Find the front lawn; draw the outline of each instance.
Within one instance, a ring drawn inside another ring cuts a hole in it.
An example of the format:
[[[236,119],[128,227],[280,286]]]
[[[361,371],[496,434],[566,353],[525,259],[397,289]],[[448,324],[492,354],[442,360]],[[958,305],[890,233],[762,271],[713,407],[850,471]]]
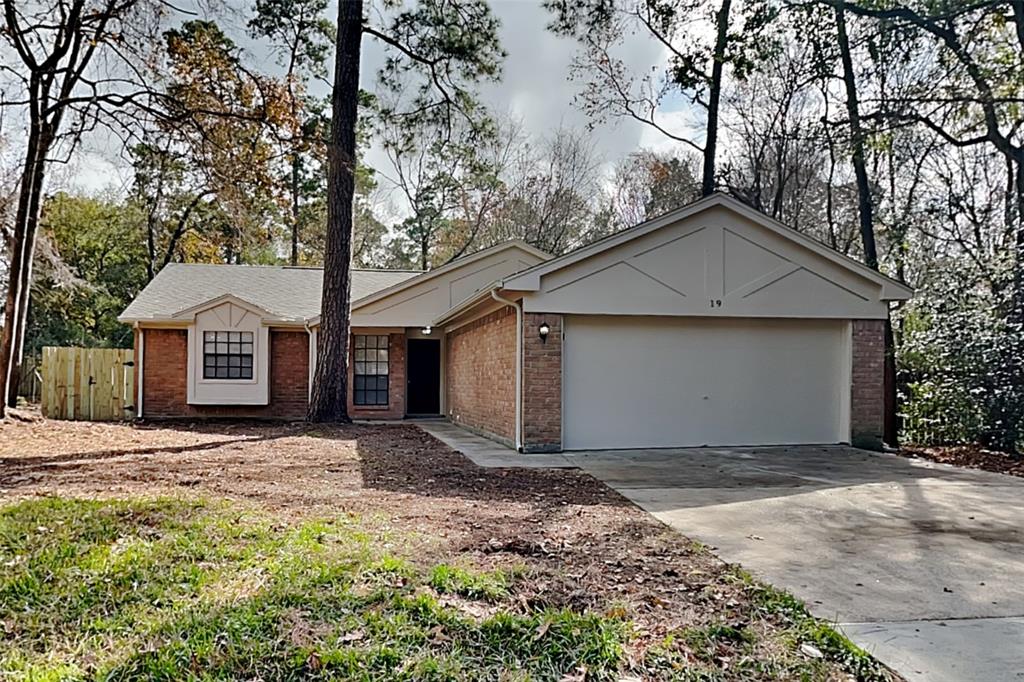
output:
[[[0,425],[0,619],[0,679],[367,679],[595,680],[599,679],[760,680],[896,679],[785,595],[763,585],[661,525],[592,479],[575,471],[481,470],[413,427],[326,427],[253,425],[143,428],[46,422],[25,424]]]

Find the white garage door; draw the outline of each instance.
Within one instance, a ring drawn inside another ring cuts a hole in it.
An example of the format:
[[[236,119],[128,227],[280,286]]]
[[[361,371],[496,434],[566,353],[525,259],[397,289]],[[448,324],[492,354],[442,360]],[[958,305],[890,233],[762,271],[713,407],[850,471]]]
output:
[[[839,321],[570,316],[565,323],[563,420],[563,447],[574,449],[833,443],[846,439],[840,426],[847,405],[848,385],[846,323]]]

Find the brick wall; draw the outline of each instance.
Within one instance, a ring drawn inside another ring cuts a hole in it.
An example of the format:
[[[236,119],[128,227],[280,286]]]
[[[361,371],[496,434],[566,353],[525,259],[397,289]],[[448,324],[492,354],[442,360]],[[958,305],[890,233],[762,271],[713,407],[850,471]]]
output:
[[[309,389],[309,334],[305,331],[270,331],[271,348],[270,363],[270,403],[267,409],[269,416],[291,419],[305,419],[307,413]]]
[[[523,449],[528,452],[561,451],[562,391],[562,320],[561,315],[525,313],[523,327],[523,395],[522,399],[523,421]],[[539,329],[541,322],[546,322],[551,328],[546,342],[540,339]]]
[[[514,402],[515,388],[516,319],[514,308],[505,306],[450,333],[446,338],[446,409],[449,419],[453,422],[484,433],[508,444],[514,442],[515,406]]]
[[[405,415],[406,375],[406,336],[401,333],[389,333],[388,354],[389,365],[388,396],[389,404],[385,406],[355,406],[353,402],[354,366],[354,344],[351,336],[349,340],[348,367],[348,413],[352,418],[363,419],[402,419]]]
[[[143,362],[143,410],[145,418],[216,417],[249,417],[279,419],[303,419],[306,413],[308,390],[308,334],[304,331],[270,330],[270,391],[269,404],[265,406],[222,406],[188,405],[187,400],[187,331],[182,329],[145,329],[143,336],[145,343]]]
[[[851,445],[879,450],[882,444],[884,413],[884,320],[853,320],[852,328],[851,415]]]

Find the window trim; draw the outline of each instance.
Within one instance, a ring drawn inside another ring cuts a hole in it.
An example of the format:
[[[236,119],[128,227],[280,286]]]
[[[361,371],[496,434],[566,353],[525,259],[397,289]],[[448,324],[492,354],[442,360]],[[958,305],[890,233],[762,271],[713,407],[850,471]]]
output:
[[[392,392],[390,384],[393,368],[391,364],[391,338],[389,333],[375,334],[358,333],[352,335],[352,385],[350,389],[353,407],[358,409],[381,410],[389,409],[391,405]],[[377,383],[377,387],[372,389],[356,389],[359,378],[373,377]],[[360,365],[373,364],[376,370],[383,364],[386,370],[384,374],[377,371],[370,373],[357,371]],[[385,402],[365,402],[365,395],[372,393],[379,398],[382,393]],[[366,350],[376,351],[374,360],[366,360]],[[362,392],[364,402],[358,402],[358,396]],[[385,356],[381,358],[380,351],[384,351]],[[374,340],[372,345],[368,345],[370,339]],[[363,339],[362,346],[357,339]],[[383,380],[383,389],[379,386]]]
[[[187,325],[188,341],[187,380],[188,384],[187,399],[189,405],[224,406],[232,405],[265,406],[271,404],[270,378],[271,326],[251,310],[230,302],[225,302],[196,314],[194,322]],[[254,333],[254,375],[252,380],[203,379],[203,331],[225,330],[250,331]]]
[[[257,361],[256,344],[256,333],[248,330],[233,330],[207,329],[200,332],[200,367],[200,381],[211,383],[245,384],[256,382],[256,365]],[[210,354],[215,357],[222,356],[228,358],[226,367],[229,371],[231,367],[230,358],[235,357],[242,358],[249,357],[249,367],[245,366],[244,359],[239,360],[239,377],[207,377],[207,358]],[[216,348],[212,352],[207,352],[206,347],[208,343],[221,344],[227,345],[227,352],[218,352]],[[240,351],[236,353],[230,351],[230,344],[236,344],[240,345]],[[239,341],[230,341],[231,334],[238,334]],[[244,369],[249,369],[249,377],[241,376]],[[216,337],[227,334],[227,341],[222,341]],[[242,352],[242,347],[249,345],[249,352]],[[208,339],[208,335],[213,335],[213,340]],[[250,336],[249,341],[245,340],[246,335]]]

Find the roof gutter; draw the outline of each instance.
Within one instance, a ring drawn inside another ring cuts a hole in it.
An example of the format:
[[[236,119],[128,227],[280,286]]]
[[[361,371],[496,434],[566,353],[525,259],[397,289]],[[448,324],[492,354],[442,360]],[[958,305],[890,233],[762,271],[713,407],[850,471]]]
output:
[[[522,381],[522,374],[523,310],[520,302],[503,298],[498,293],[498,288],[490,289],[490,296],[497,302],[513,307],[516,312],[516,345],[515,368],[514,425],[514,447],[517,452],[522,452],[522,393],[521,389]]]

